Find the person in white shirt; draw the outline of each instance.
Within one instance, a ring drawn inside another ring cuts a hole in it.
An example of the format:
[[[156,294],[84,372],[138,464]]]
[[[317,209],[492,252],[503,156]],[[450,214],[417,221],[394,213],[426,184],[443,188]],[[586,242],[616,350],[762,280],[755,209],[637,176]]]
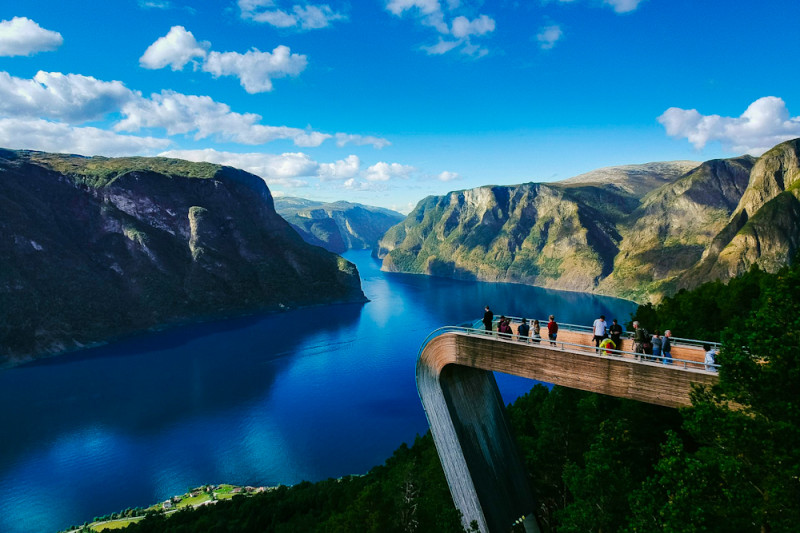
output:
[[[599,349],[600,342],[607,337],[608,324],[605,320],[605,316],[600,314],[600,317],[594,321],[593,326],[593,331],[595,344]]]

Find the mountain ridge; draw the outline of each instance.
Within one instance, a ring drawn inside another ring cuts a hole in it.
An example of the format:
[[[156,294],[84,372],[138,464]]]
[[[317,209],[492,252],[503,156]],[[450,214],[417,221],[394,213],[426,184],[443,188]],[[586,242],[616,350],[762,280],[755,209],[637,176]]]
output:
[[[143,330],[192,321],[326,303],[365,301],[355,266],[334,254],[306,244],[274,210],[271,192],[260,177],[230,167],[162,158],[95,158],[28,151],[1,150],[0,159],[0,253],[3,258],[0,281],[0,365],[15,364],[34,357],[67,351]]]
[[[682,161],[608,167],[558,182],[479,187],[423,199],[403,222],[390,229],[379,243],[378,252],[385,270],[470,279],[526,283],[554,289],[573,290],[654,302],[682,288],[689,288],[713,279],[729,279],[757,263],[771,272],[788,262],[800,245],[800,201],[799,140],[783,142],[759,158],[743,156],[700,163]],[[712,265],[723,256],[724,268]],[[748,206],[759,214],[748,216]],[[760,250],[769,251],[770,260]]]
[[[380,237],[391,227],[404,218],[402,214],[384,208],[345,201],[323,202],[294,197],[276,197],[275,202],[276,210],[301,236],[306,242],[322,247],[331,252],[340,253],[350,249],[364,249],[375,248]]]

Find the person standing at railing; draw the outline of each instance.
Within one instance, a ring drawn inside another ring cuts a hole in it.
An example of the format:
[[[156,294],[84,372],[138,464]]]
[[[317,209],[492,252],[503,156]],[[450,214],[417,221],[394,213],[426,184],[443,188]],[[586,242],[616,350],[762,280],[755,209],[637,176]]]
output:
[[[662,346],[663,364],[672,364],[671,347],[671,330],[666,330],[662,339]]]
[[[506,335],[512,335],[513,333],[510,324],[510,319],[506,318],[505,316],[501,315],[498,325],[498,333]]]
[[[529,326],[526,318],[523,318],[521,323],[518,327],[518,341],[528,343],[529,339],[530,326]]]
[[[600,317],[594,321],[593,326],[593,332],[594,336],[593,339],[597,348],[599,348],[601,341],[607,337],[606,331],[607,333],[608,326],[604,315],[600,315]]]
[[[541,338],[540,323],[538,319],[534,319],[533,324],[533,330],[532,339],[534,343],[539,343]]]
[[[714,366],[716,363],[716,357],[717,351],[708,344],[704,344],[703,348],[706,352],[704,362],[705,366],[705,370],[713,372],[717,372],[717,368]]]
[[[558,331],[558,324],[555,322],[554,315],[549,315],[549,321],[547,325],[548,332],[548,336],[551,342],[551,346],[556,346],[557,335]]]
[[[657,362],[661,360],[662,346],[663,341],[658,330],[655,330],[653,336],[651,340],[653,360]]]
[[[613,319],[612,324],[609,328],[610,339],[614,342],[616,349],[621,350],[622,346],[621,336],[623,331],[622,326],[618,323],[617,319]]]
[[[484,327],[486,331],[490,332],[492,331],[493,317],[494,316],[488,305],[486,305],[483,320]]]
[[[647,336],[647,332],[645,328],[641,327],[638,321],[633,321],[634,334],[633,338],[634,342],[634,353],[640,354],[638,359],[643,359],[645,353],[644,344],[648,341]]]

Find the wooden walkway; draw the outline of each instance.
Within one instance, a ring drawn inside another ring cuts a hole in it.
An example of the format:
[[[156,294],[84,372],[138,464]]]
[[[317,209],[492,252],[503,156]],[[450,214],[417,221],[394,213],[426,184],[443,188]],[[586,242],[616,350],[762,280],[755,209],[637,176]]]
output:
[[[528,487],[524,466],[518,455],[506,418],[504,406],[492,370],[572,388],[671,407],[691,406],[689,394],[695,384],[711,385],[717,381],[717,373],[703,370],[703,349],[690,346],[675,346],[672,351],[673,358],[686,360],[671,365],[636,360],[632,354],[605,356],[596,353],[591,334],[575,331],[559,331],[556,348],[547,340],[531,343],[465,328],[445,328],[433,334],[423,346],[417,364],[417,386],[455,504],[462,513],[465,527],[475,521],[482,532],[507,532],[516,521],[522,519],[527,532],[539,531],[533,515],[535,503]],[[623,343],[623,350],[632,350],[632,345]]]

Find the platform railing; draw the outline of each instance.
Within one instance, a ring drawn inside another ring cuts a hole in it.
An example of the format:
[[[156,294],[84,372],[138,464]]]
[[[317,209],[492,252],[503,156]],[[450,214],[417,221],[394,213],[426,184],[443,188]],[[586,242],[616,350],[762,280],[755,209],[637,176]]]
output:
[[[545,336],[538,340],[528,337],[521,340],[517,334],[511,334],[494,331],[490,332],[482,327],[480,320],[481,327],[459,326],[447,326],[439,328],[430,333],[423,342],[418,353],[418,361],[428,343],[434,338],[446,333],[455,333],[473,336],[477,335],[491,337],[497,341],[528,345],[534,347],[582,353],[596,357],[619,357],[633,364],[655,365],[693,372],[718,373],[719,364],[707,364],[703,362],[674,358],[670,358],[668,364],[663,357],[607,348],[599,348],[593,345],[581,344],[557,340],[553,341]],[[570,325],[583,329],[578,331],[591,331],[590,327]],[[694,341],[705,344],[712,344],[705,341]],[[610,355],[605,355],[606,351]]]
[[[670,338],[673,345],[680,345],[701,347],[708,345],[719,351],[721,343],[710,341],[677,337],[671,336]],[[558,323],[559,331],[563,330],[589,333],[593,333],[593,327],[584,325],[565,323]],[[482,329],[484,325],[481,318],[463,325],[469,324],[476,329]],[[503,315],[506,318],[511,319],[512,323],[521,323],[522,317]],[[541,328],[545,331],[543,338],[546,338],[546,327],[549,319],[539,320]],[[623,331],[622,338],[627,339],[632,339],[633,331]],[[495,315],[493,322],[493,328],[499,321],[499,316]],[[535,318],[533,319],[525,317],[530,326]]]

